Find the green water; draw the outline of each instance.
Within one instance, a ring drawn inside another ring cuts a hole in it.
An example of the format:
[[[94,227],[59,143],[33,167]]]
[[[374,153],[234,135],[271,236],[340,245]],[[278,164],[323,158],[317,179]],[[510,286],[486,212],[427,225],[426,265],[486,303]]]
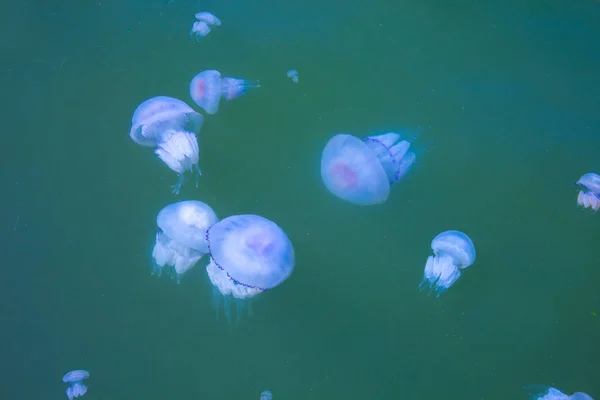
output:
[[[585,172],[600,172],[600,3],[596,1],[357,1],[251,2],[236,0],[206,2],[98,0],[81,2],[11,2],[2,8],[2,234],[3,272],[0,281],[0,399],[66,399],[61,376],[71,369],[85,368],[91,373],[86,399],[258,399],[262,390],[273,390],[274,400],[333,399],[527,399],[523,385],[551,385],[570,393],[581,390],[599,399],[600,275],[598,252],[600,216],[577,207],[575,181]],[[248,213],[263,215],[281,225],[294,244],[297,261],[293,275],[279,287],[255,298],[253,314],[233,329],[211,309],[211,291],[202,262],[178,284],[149,275],[156,213],[169,202],[195,198],[211,205],[219,216]],[[222,106],[217,115],[207,117],[200,135],[202,179],[197,190],[190,181],[176,198],[169,190],[177,177],[148,150],[133,143],[128,136],[132,113],[140,101],[163,94],[190,102],[188,83],[197,72],[213,67],[227,75],[261,80],[263,87]],[[408,176],[395,186],[386,204],[367,208],[347,204],[327,193],[319,178],[321,148],[334,133],[345,132],[360,136],[404,128],[420,128],[418,161]],[[478,259],[439,300],[417,291],[433,236],[448,228],[466,231],[476,244]],[[224,23],[199,44],[187,37],[195,11],[212,10]],[[298,69],[301,83],[294,85],[285,74],[288,69]]]

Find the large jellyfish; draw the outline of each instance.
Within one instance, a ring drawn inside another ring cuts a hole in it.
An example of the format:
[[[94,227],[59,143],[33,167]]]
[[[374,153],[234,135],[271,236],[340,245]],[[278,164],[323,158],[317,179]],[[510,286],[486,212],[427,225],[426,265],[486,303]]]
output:
[[[260,87],[259,80],[247,80],[227,77],[223,77],[219,71],[215,70],[206,70],[197,74],[192,80],[190,84],[190,95],[195,103],[209,114],[215,114],[218,110],[221,97],[229,101],[241,96],[250,89]]]
[[[321,162],[321,176],[325,185],[330,192],[342,199],[358,205],[371,205],[383,203],[387,200],[390,190],[390,186],[402,178],[409,170],[416,158],[415,153],[410,151],[411,143],[406,140],[400,140],[401,135],[391,132],[381,135],[371,136],[361,140],[353,136],[345,134],[337,134],[329,140],[323,151]]]
[[[437,293],[437,298],[459,279],[461,275],[461,270],[466,268],[473,264],[476,258],[476,253],[474,245],[472,241],[465,233],[454,230],[450,230],[441,233],[436,236],[431,243],[431,247],[434,252],[434,256],[429,256],[424,271],[424,277],[418,288],[422,290],[428,285],[430,289]]]
[[[596,211],[600,208],[600,175],[593,173],[587,173],[582,176],[576,183],[581,189],[578,195],[577,203],[585,208],[590,208]]]
[[[203,116],[195,111],[181,100],[165,96],[158,96],[147,100],[140,104],[134,112],[130,134],[131,139],[141,145],[155,148],[154,152],[167,166],[178,174],[178,181],[173,187],[173,192],[177,195],[184,181],[184,172],[195,170],[197,174],[196,181],[196,187],[198,183],[198,177],[202,174],[198,165],[199,155],[198,140],[196,136],[203,124]]]
[[[568,395],[555,388],[547,386],[539,385],[532,386],[526,386],[525,389],[529,391],[531,395],[531,400],[593,400],[593,398],[587,394],[582,392],[577,392],[571,395]]]
[[[213,286],[213,294],[217,308],[220,298],[224,296],[226,317],[230,321],[229,300],[232,296],[236,304],[238,321],[243,303],[248,301],[263,291],[276,287],[289,277],[294,269],[295,257],[291,242],[283,230],[272,221],[256,215],[237,215],[226,218],[210,227],[206,233],[211,259],[206,269],[210,280]]]
[[[165,206],[157,215],[157,224],[160,229],[156,236],[156,241],[153,251],[154,273],[161,274],[164,268],[173,267],[174,276],[179,284],[182,275],[192,267],[203,255],[208,253],[208,244],[206,238],[207,229],[219,220],[211,207],[199,201],[182,201]]]
[[[70,384],[66,391],[67,397],[71,400],[74,398],[82,396],[87,392],[87,387],[82,382],[90,377],[88,371],[82,370],[73,370],[64,375],[63,379],[62,379],[64,383],[68,383]]]

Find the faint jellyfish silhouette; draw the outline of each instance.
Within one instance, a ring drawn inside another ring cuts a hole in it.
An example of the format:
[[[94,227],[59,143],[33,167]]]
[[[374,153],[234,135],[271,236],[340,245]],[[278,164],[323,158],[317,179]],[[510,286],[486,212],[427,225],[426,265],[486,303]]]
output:
[[[341,199],[359,205],[371,205],[384,203],[388,198],[391,185],[400,180],[409,170],[416,158],[415,153],[410,151],[411,143],[406,140],[400,140],[401,136],[397,133],[390,132],[382,135],[371,136],[361,140],[351,135],[343,134],[337,134],[329,140],[323,151],[321,162],[321,177],[328,190]]]
[[[82,370],[73,370],[64,375],[62,379],[64,383],[68,383],[70,384],[66,391],[67,397],[71,400],[78,397],[83,396],[87,391],[87,386],[82,383],[82,382],[90,377],[88,371]]]
[[[213,286],[213,299],[218,312],[221,296],[224,300],[224,309],[226,317],[230,323],[230,297],[235,301],[238,322],[244,303],[249,303],[252,298],[262,292],[277,286],[287,279],[293,271],[295,260],[294,250],[288,237],[280,227],[268,219],[255,215],[235,215],[224,219],[209,228],[206,236],[210,253],[210,262],[206,269],[210,280]]]
[[[532,400],[593,400],[592,397],[582,392],[577,392],[570,396],[553,387],[542,385],[533,385],[524,387],[530,394]]]
[[[271,391],[267,390],[266,390],[262,392],[260,396],[260,400],[272,400],[273,396]]]
[[[585,173],[576,183],[581,189],[578,195],[577,203],[585,208],[590,208],[596,212],[600,207],[600,175],[593,173]]]
[[[434,256],[429,256],[424,271],[424,277],[419,287],[422,291],[427,285],[432,292],[437,292],[437,298],[459,279],[461,275],[461,270],[466,268],[473,264],[476,258],[476,254],[474,245],[472,241],[467,235],[462,232],[454,230],[451,230],[441,233],[436,236],[431,243],[431,247],[434,252]]]
[[[206,70],[197,74],[192,80],[190,84],[190,95],[194,102],[208,114],[215,114],[219,108],[220,99],[223,98],[227,100],[231,100],[241,96],[250,89],[260,87],[259,80],[247,80],[235,78],[222,77],[221,73],[216,70]]]
[[[184,181],[184,172],[195,170],[197,174],[196,181],[198,187],[198,177],[202,174],[198,165],[199,155],[198,140],[196,136],[203,124],[203,116],[195,111],[181,100],[165,96],[158,96],[147,100],[140,104],[134,112],[130,134],[131,139],[140,145],[155,148],[154,152],[167,166],[178,174],[178,181],[173,187],[173,192],[177,195]]]
[[[164,268],[171,267],[178,284],[183,274],[196,264],[204,254],[208,254],[208,244],[206,238],[207,229],[218,221],[217,217],[212,208],[206,204],[199,201],[182,201],[165,206],[157,215],[157,224],[160,229],[156,236],[156,240],[152,255],[154,265],[153,274],[156,273],[160,276]]]
[[[194,23],[190,32],[190,35],[197,41],[206,36],[211,32],[211,27],[217,26],[221,26],[221,21],[213,14],[209,12],[200,12],[195,14],[195,18],[198,19]]]
[[[291,80],[295,83],[297,83],[299,82],[298,71],[292,69],[287,72],[287,77],[293,79]]]

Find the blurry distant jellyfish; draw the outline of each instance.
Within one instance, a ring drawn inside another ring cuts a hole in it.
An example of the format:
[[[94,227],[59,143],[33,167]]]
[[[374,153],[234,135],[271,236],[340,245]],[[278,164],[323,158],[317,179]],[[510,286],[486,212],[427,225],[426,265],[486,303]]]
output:
[[[581,392],[577,392],[571,395],[563,393],[557,389],[552,387],[540,385],[536,385],[532,386],[526,386],[525,389],[529,391],[531,395],[531,400],[593,400],[592,397],[585,393]]]
[[[581,189],[578,195],[577,203],[585,208],[590,208],[595,211],[600,210],[600,175],[593,173],[587,173],[582,176],[576,183]]]
[[[198,183],[198,178],[201,174],[198,164],[199,156],[198,140],[196,136],[203,123],[203,116],[195,111],[183,101],[174,98],[163,96],[158,96],[147,100],[140,104],[134,112],[130,134],[131,139],[141,145],[155,148],[155,153],[169,168],[178,173],[178,182],[172,187],[175,194],[179,193],[180,188],[183,183],[185,171],[195,170],[197,174],[196,181],[196,187]]]
[[[89,378],[89,373],[84,370],[73,370],[64,375],[63,379],[62,379],[64,383],[69,383],[70,385],[66,391],[67,397],[71,400],[78,397],[83,396],[87,391],[87,387],[81,382]]]
[[[210,280],[213,286],[213,295],[217,309],[221,298],[224,297],[226,318],[230,320],[229,300],[232,296],[236,304],[238,321],[243,304],[262,292],[277,286],[287,279],[293,271],[295,260],[294,250],[288,237],[282,229],[272,221],[256,215],[235,215],[224,219],[209,228],[206,237],[208,241],[210,256],[210,262],[206,269]]]
[[[262,392],[260,396],[260,400],[272,400],[273,396],[271,391],[267,390],[266,390]]]
[[[371,205],[383,203],[387,200],[390,190],[390,186],[402,178],[408,171],[416,159],[416,153],[409,151],[411,145],[409,141],[400,139],[400,134],[391,132],[381,135],[368,137],[362,140],[348,134],[338,134],[331,138],[323,151],[321,162],[321,177],[328,190],[341,199],[359,205]]]
[[[200,12],[195,14],[195,18],[198,19],[194,23],[190,32],[190,35],[198,41],[201,38],[207,36],[211,31],[211,27],[217,26],[221,26],[221,21],[213,14],[209,12]]]
[[[298,83],[299,81],[298,74],[297,70],[291,70],[287,72],[287,77],[291,78],[294,83]]]
[[[424,271],[424,277],[419,287],[422,291],[427,286],[439,296],[443,293],[459,279],[461,275],[461,270],[466,268],[473,264],[476,258],[476,252],[472,240],[463,232],[452,230],[440,233],[436,236],[431,243],[431,247],[434,252],[434,256],[429,256]]]
[[[160,229],[156,236],[156,242],[152,253],[154,265],[153,273],[160,275],[165,267],[173,267],[174,275],[179,283],[182,275],[194,265],[203,255],[208,253],[208,244],[206,238],[207,229],[219,220],[211,207],[199,201],[182,201],[165,206],[157,215],[157,224]]]
[[[248,80],[233,78],[223,77],[219,71],[215,70],[206,70],[197,74],[192,80],[190,84],[190,96],[197,105],[202,108],[209,114],[215,114],[218,110],[221,97],[228,101],[241,96],[247,91],[253,88],[260,87],[258,80]]]

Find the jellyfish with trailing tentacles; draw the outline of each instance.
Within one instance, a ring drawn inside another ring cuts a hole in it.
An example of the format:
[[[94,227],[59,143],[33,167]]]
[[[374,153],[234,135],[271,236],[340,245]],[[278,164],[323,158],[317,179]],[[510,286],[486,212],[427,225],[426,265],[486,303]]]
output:
[[[156,240],[152,255],[154,266],[153,273],[160,275],[165,268],[171,267],[178,284],[183,274],[198,262],[203,255],[208,253],[208,244],[206,238],[206,233],[209,227],[216,223],[218,219],[212,208],[206,204],[199,201],[182,201],[168,205],[161,210],[157,217],[157,224],[160,230],[156,235]]]
[[[173,193],[178,194],[183,183],[185,171],[195,170],[197,174],[196,181],[198,187],[198,178],[201,174],[199,166],[199,151],[197,135],[203,123],[203,116],[195,111],[181,100],[165,96],[158,96],[145,101],[138,106],[133,115],[130,136],[133,141],[143,146],[154,147],[155,154],[172,170],[178,173],[178,181],[173,187]]]
[[[190,96],[197,105],[202,108],[209,114],[215,114],[219,108],[220,99],[231,100],[241,96],[251,89],[260,87],[259,80],[249,80],[227,77],[222,77],[222,74],[216,70],[206,70],[197,74],[192,80],[190,84]]]
[[[73,370],[64,375],[63,379],[62,379],[64,383],[69,383],[69,386],[66,390],[67,397],[71,400],[78,397],[83,396],[87,391],[87,386],[82,383],[82,382],[90,377],[88,371],[82,370]]]
[[[476,254],[474,245],[472,241],[467,235],[462,232],[453,230],[440,233],[436,236],[431,243],[431,247],[434,252],[434,256],[429,256],[424,271],[424,277],[419,287],[422,291],[427,285],[431,291],[437,292],[437,298],[459,279],[461,275],[461,270],[466,268],[473,264],[476,258]]]
[[[535,385],[531,386],[526,386],[525,388],[531,395],[530,399],[533,400],[593,400],[593,398],[587,394],[582,392],[577,392],[571,395],[568,395],[555,388],[549,386],[539,385]]]
[[[585,208],[590,208],[595,211],[600,210],[600,175],[593,173],[585,173],[576,183],[581,189],[578,195],[577,203]]]
[[[249,302],[252,298],[266,290],[271,289],[279,285],[289,277],[293,271],[295,262],[294,250],[288,237],[278,225],[268,219],[255,215],[235,215],[224,219],[209,228],[206,235],[210,253],[210,262],[206,269],[210,280],[213,286],[213,295],[217,309],[221,298],[224,298],[224,306],[226,317],[230,322],[230,298],[236,303],[238,321],[244,304]]]
[[[391,132],[385,134],[367,137],[363,140],[347,134],[337,134],[329,140],[323,151],[321,162],[321,177],[328,190],[341,199],[359,205],[371,205],[384,203],[388,198],[391,186],[402,178],[410,169],[416,158],[415,152],[410,151],[411,143],[407,140],[401,140],[400,134]]]

